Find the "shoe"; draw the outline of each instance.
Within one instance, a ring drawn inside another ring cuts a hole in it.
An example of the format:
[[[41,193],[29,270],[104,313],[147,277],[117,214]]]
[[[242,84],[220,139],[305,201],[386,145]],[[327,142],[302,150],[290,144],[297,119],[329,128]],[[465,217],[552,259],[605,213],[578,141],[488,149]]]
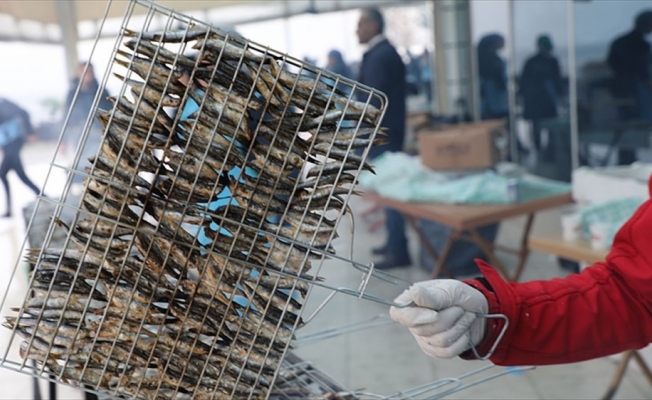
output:
[[[387,252],[387,245],[383,245],[385,246],[376,247],[372,249],[372,254],[375,255],[385,255]]]
[[[374,264],[374,269],[379,270],[384,270],[396,268],[403,268],[411,266],[412,264],[409,256],[398,257],[391,254],[387,254],[384,260]]]
[[[2,218],[10,218],[12,217],[12,213],[11,212],[7,212],[0,217]]]

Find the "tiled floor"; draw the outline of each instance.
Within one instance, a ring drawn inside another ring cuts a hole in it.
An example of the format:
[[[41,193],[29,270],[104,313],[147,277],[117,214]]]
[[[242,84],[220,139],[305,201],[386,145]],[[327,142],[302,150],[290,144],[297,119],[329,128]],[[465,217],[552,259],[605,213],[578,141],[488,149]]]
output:
[[[384,325],[339,336],[299,347],[295,353],[332,377],[346,388],[363,390],[369,394],[362,397],[373,398],[372,394],[389,395],[444,378],[454,378],[489,364],[482,362],[470,362],[459,360],[435,360],[422,354],[408,331],[390,322]],[[544,367],[525,372],[515,372],[495,367],[478,376],[507,371],[505,376],[472,387],[447,397],[461,399],[596,399],[603,394],[616,367],[617,356],[571,365]],[[299,332],[297,336],[376,318],[387,318],[387,306],[338,293],[308,325]],[[3,291],[13,271],[15,257],[24,237],[24,226],[19,211],[22,206],[34,198],[15,176],[11,176],[16,201],[13,219],[0,221],[0,249],[5,261],[0,269],[0,290]],[[339,254],[347,258],[352,247],[354,260],[364,263],[371,261],[370,249],[383,241],[383,232],[370,234],[361,218],[356,218],[355,241],[351,240],[349,220],[343,220],[336,246]],[[31,399],[33,395],[31,377],[0,368],[0,399]],[[357,288],[362,276],[348,264],[341,261],[331,261],[323,266],[321,273],[332,286]],[[44,182],[51,156],[51,148],[43,143],[24,148],[23,159],[33,161],[28,168],[28,172],[39,185]],[[652,399],[652,387],[635,368],[631,367],[615,398],[622,399]],[[565,274],[548,255],[533,253],[530,258],[523,279],[547,279]],[[6,315],[9,307],[20,303],[24,295],[26,273],[19,268],[9,293],[6,307],[0,313]],[[523,224],[523,219],[514,219],[502,224],[498,242],[510,244],[516,241]],[[391,300],[401,291],[399,287],[372,280],[366,292]],[[535,222],[535,233],[555,229],[558,219],[555,211],[540,214]],[[417,265],[393,273],[406,281],[418,281],[428,277]],[[310,297],[308,312],[313,311],[330,292],[316,287]],[[59,387],[59,399],[81,399],[81,392],[65,387]],[[7,330],[0,327],[0,357],[4,357],[8,339]],[[410,232],[410,240],[414,260],[418,251],[416,237]],[[353,210],[357,212],[368,207],[359,198],[353,202]],[[48,195],[55,196],[58,185],[52,184],[45,190]],[[11,346],[8,359],[17,359],[17,349]],[[53,183],[64,178],[60,173],[51,178]],[[513,267],[513,260],[505,256],[505,262]],[[42,393],[46,393],[45,383],[41,383]],[[454,387],[452,383],[439,391]],[[424,398],[426,393],[413,397]],[[477,378],[462,382],[470,383]]]

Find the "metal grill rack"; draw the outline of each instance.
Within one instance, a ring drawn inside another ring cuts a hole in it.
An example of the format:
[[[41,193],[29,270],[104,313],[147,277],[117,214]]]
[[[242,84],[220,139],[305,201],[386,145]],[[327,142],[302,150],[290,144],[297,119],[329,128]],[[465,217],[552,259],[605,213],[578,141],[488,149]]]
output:
[[[389,305],[393,302],[365,292],[371,278],[402,285],[408,284],[334,252],[332,245],[340,220],[346,215],[358,173],[372,168],[364,161],[371,146],[383,141],[380,126],[387,99],[379,92],[145,0],[133,0],[127,3],[109,1],[99,32],[109,28],[108,16],[125,7],[110,62],[99,86],[104,89],[109,81],[119,79],[120,89],[106,110],[99,109],[102,90],[98,91],[85,126],[77,132],[66,120],[59,143],[68,141],[78,144],[72,164],[55,155],[45,184],[45,193],[61,192],[60,182],[51,177],[62,171],[68,174],[59,199],[39,198],[27,229],[41,229],[35,218],[43,208],[55,208],[40,248],[23,248],[24,259],[31,267],[28,292],[21,304],[5,295],[0,306],[12,339],[0,353],[2,367],[114,397],[157,399],[296,398],[299,392],[309,396],[353,397],[309,364],[295,361],[288,352],[294,343],[295,331],[315,316],[303,317],[303,307],[314,286],[325,287],[335,293],[343,293]],[[361,272],[361,283],[357,289],[333,286],[318,277],[326,259],[342,259]],[[21,283],[19,259],[7,288]],[[80,196],[73,193],[76,183],[83,180]]]

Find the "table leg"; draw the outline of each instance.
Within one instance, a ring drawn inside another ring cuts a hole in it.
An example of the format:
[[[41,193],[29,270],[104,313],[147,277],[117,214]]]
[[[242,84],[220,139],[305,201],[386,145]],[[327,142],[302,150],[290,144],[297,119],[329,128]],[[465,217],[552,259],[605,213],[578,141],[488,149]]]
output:
[[[624,353],[619,365],[616,371],[616,373],[612,378],[612,380],[605,394],[602,398],[602,400],[608,400],[612,399],[620,385],[621,382],[627,369],[628,364],[630,360],[634,355],[634,351],[632,350]]]
[[[39,378],[35,376],[32,377],[33,381],[33,399],[36,400],[42,400],[41,391],[40,389]],[[35,371],[38,366],[35,360],[32,360]]]
[[[98,396],[96,394],[87,392],[85,390],[84,395],[84,400],[98,400]]]
[[[602,164],[600,166],[604,167],[608,165],[610,159],[613,152],[620,141],[622,137],[623,131],[619,130],[618,130],[614,132],[614,135],[608,147],[608,150],[606,154],[600,164]]]
[[[652,383],[652,372],[647,364],[643,358],[638,351],[634,350],[633,353],[633,357],[638,364],[644,374],[648,380],[651,385]]]
[[[471,236],[471,240],[480,247],[489,260],[490,264],[501,273],[506,280],[512,281],[512,279],[508,273],[504,265],[496,256],[491,245],[485,241],[476,229],[467,230]]]
[[[513,277],[513,281],[518,282],[522,273],[529,255],[529,250],[528,245],[529,237],[533,223],[534,219],[534,214],[529,214],[526,223],[521,240],[521,244],[518,255],[518,261],[516,270]]]
[[[609,400],[613,398],[622,382],[629,363],[632,358],[636,361],[644,375],[648,380],[651,385],[652,383],[652,372],[647,364],[638,351],[634,350],[631,350],[624,353],[622,358],[614,375],[605,395],[602,398],[602,400]]]
[[[452,274],[444,266],[445,258],[452,244],[452,234],[448,239],[443,249],[446,253],[441,255],[435,250],[426,236],[417,225],[415,218],[404,213],[403,216],[412,229],[416,232],[422,245],[428,254],[434,261],[436,265],[433,269],[432,276],[437,276],[441,273],[448,277],[452,277]]]
[[[443,247],[440,255],[439,260],[436,260],[436,265],[431,274],[431,279],[437,279],[442,272],[448,277],[453,277],[453,275],[446,269],[444,264],[447,259],[453,244],[456,239],[458,235],[454,230],[449,236],[446,241]]]
[[[55,382],[49,381],[49,396],[50,400],[56,400],[57,398],[57,386]],[[55,378],[55,376],[54,375],[50,375],[51,378]]]

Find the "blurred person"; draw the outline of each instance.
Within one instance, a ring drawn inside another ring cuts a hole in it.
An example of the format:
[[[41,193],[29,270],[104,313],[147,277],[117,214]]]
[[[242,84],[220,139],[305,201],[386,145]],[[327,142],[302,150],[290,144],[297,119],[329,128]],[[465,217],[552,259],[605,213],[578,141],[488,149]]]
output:
[[[387,109],[380,126],[387,128],[387,144],[382,146],[375,146],[370,149],[369,155],[372,159],[387,151],[399,152],[403,150],[406,119],[406,68],[400,56],[384,35],[384,19],[380,11],[374,8],[367,8],[362,10],[356,32],[360,43],[367,46],[361,65],[358,79],[360,83],[371,87],[384,93],[388,99]],[[411,265],[405,232],[405,222],[400,212],[390,209],[386,209],[387,242],[384,246],[374,249],[373,254],[384,256],[384,260],[376,264],[375,268],[380,270],[398,267],[406,267]],[[369,99],[366,93],[358,92],[358,100],[365,102]],[[373,97],[371,104],[380,108],[379,99]]]
[[[406,48],[406,56],[407,60],[406,67],[406,78],[407,84],[406,89],[408,95],[417,95],[420,93],[421,85],[421,68],[419,58],[415,56]]]
[[[331,50],[328,54],[327,63],[325,68],[330,71],[337,74],[341,75],[347,78],[352,79],[353,75],[351,70],[347,64],[346,64],[340,51],[336,50]]]
[[[652,123],[652,52],[650,44],[644,38],[652,32],[652,9],[637,14],[632,31],[615,39],[610,46],[607,61],[614,75],[612,90],[613,97],[621,103],[618,109],[619,119],[623,121],[635,119],[645,120]],[[619,164],[626,165],[636,161],[636,150],[619,150]]]
[[[77,76],[71,83],[66,99],[65,110],[71,110],[65,135],[64,151],[74,156],[74,152],[81,140],[85,125],[91,111],[95,97],[99,88],[99,84],[95,76],[92,64],[85,62],[79,62],[77,69]],[[93,117],[91,128],[85,144],[81,152],[81,156],[79,160],[79,165],[75,168],[80,171],[84,171],[84,167],[90,164],[87,159],[96,153],[101,143],[101,133],[102,127],[95,117]],[[108,99],[109,95],[105,88],[103,89],[99,100],[98,107],[103,110],[109,110],[113,107],[111,103]],[[73,178],[73,183],[81,183],[83,180],[83,176],[76,174]],[[79,85],[79,93],[76,92]],[[83,73],[86,68],[86,74]]]
[[[557,100],[562,82],[558,60],[553,54],[553,43],[548,35],[541,35],[536,40],[537,53],[526,61],[522,71],[520,79],[519,92],[522,97],[524,106],[523,117],[527,120],[531,121],[533,146],[537,152],[541,152],[541,121],[548,118],[553,118],[557,116]],[[551,149],[545,154],[549,154],[555,149]]]
[[[24,110],[14,103],[4,98],[0,98],[0,146],[3,151],[3,158],[0,164],[0,179],[5,189],[6,199],[6,211],[1,217],[12,217],[12,201],[11,192],[7,176],[10,170],[14,170],[22,182],[32,190],[37,196],[41,190],[26,176],[20,155],[20,151],[28,138],[33,138],[34,131],[31,123],[29,114]]]
[[[315,78],[316,76],[316,72],[315,74],[314,69],[309,66],[308,68],[304,68],[301,73],[301,74],[311,78]],[[308,56],[304,56],[302,60],[303,60],[304,63],[312,65],[316,65],[317,64],[317,60]]]
[[[351,70],[347,64],[346,64],[340,51],[336,50],[332,50],[328,53],[327,62],[325,69],[349,79],[353,79],[353,75]],[[344,83],[337,84],[337,88],[348,94],[350,93],[351,86]],[[333,85],[334,81],[330,79],[327,80]]]
[[[505,39],[499,34],[490,34],[481,38],[477,47],[478,66],[481,102],[481,115],[482,119],[492,119],[503,118],[508,115],[508,103],[506,69],[506,64],[499,54],[499,51],[505,47]]]
[[[588,267],[581,272],[561,279],[539,280],[520,283],[504,281],[495,269],[483,262],[477,262],[484,277],[463,281],[441,279],[416,283],[397,298],[395,302],[406,307],[392,307],[390,311],[392,318],[409,329],[423,351],[432,357],[449,358],[459,355],[467,359],[474,358],[470,341],[480,356],[485,356],[496,343],[502,329],[507,325],[505,332],[490,358],[494,364],[506,366],[529,365],[546,365],[577,362],[642,348],[652,343],[652,224],[652,200],[647,200],[617,233],[612,247],[605,260]],[[482,318],[482,314],[503,314],[509,322],[498,318]],[[652,194],[652,176],[649,181],[650,194]]]
[[[432,104],[432,70],[431,65],[430,54],[428,50],[424,48],[424,51],[419,58],[421,76],[420,81],[422,88],[427,98],[428,104]]]

